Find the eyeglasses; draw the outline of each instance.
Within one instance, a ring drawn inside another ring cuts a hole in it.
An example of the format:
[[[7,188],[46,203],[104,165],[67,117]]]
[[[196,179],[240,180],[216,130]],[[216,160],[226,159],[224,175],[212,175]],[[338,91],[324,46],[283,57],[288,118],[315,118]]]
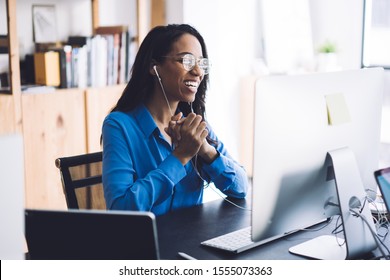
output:
[[[182,57],[178,58],[175,56],[163,56],[165,57],[172,58],[176,58],[176,61],[181,62],[185,70],[190,71],[195,68],[196,63],[202,71],[204,75],[206,75],[210,72],[211,64],[208,58],[197,58],[192,54],[186,54]]]

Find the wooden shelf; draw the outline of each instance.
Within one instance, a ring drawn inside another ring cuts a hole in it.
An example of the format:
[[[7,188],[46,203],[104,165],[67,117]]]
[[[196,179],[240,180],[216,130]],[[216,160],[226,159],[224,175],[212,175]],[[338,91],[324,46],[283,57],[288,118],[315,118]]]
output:
[[[32,208],[65,209],[66,205],[59,172],[55,165],[55,158],[79,154],[101,150],[100,143],[101,125],[106,115],[116,103],[126,85],[107,86],[102,88],[70,89],[59,89],[49,93],[21,93],[21,86],[19,56],[19,46],[17,30],[17,10],[16,0],[6,0],[8,32],[10,81],[11,94],[0,94],[0,134],[22,133],[24,142],[25,178],[25,207]],[[142,39],[146,32],[154,25],[165,24],[165,0],[152,0],[151,7],[147,7],[143,0],[137,0],[138,39]],[[91,0],[92,18],[92,27],[96,28],[99,24],[99,0]],[[151,16],[155,18],[150,24],[147,19]]]

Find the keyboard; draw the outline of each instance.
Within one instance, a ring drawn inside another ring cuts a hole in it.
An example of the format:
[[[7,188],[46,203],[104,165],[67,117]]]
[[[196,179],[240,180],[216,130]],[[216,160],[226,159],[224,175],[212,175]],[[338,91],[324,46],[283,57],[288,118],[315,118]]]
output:
[[[291,234],[300,230],[293,230],[277,235],[272,236],[258,241],[252,241],[251,230],[251,226],[238,230],[209,239],[200,243],[202,245],[219,249],[235,253],[240,253],[247,250],[264,244]],[[325,219],[317,223],[321,224],[326,221],[329,223],[330,221],[329,219]]]
[[[235,253],[239,253],[252,248],[260,244],[260,242],[253,242],[251,238],[251,226],[245,228],[225,234],[202,242],[201,241],[201,245],[207,246],[227,251]]]

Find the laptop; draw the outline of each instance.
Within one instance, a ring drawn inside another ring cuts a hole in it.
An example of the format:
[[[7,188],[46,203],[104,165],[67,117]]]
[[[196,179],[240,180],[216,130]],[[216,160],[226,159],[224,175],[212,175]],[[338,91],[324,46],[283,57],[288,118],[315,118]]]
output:
[[[65,210],[67,211],[53,210],[25,209],[25,233],[28,249],[28,259],[67,260],[134,260],[159,259],[159,252],[156,222],[154,214],[149,212],[121,211],[87,210]]]
[[[380,169],[374,172],[374,176],[381,193],[383,201],[384,204],[387,210],[388,211],[385,212],[390,213],[390,166],[386,168]]]

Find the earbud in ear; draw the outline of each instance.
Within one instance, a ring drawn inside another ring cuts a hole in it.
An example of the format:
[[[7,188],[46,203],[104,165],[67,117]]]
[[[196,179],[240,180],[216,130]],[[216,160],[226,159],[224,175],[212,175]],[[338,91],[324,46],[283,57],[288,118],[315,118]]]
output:
[[[156,74],[158,78],[159,80],[160,78],[159,74],[157,70],[157,65],[154,65],[153,67],[154,71]]]

